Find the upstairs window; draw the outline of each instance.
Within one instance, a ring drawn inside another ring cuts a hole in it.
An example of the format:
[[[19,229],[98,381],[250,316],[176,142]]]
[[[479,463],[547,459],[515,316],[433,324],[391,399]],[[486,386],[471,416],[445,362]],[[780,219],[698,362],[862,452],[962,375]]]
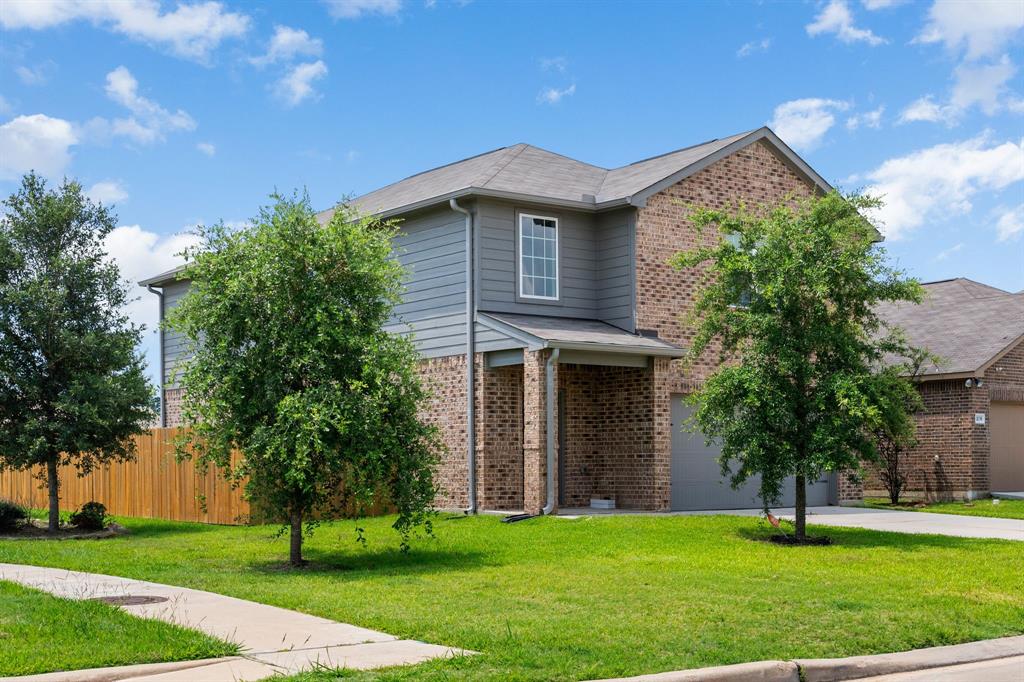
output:
[[[558,220],[554,218],[524,214],[520,214],[518,247],[519,257],[519,296],[523,298],[553,300],[558,300]]]

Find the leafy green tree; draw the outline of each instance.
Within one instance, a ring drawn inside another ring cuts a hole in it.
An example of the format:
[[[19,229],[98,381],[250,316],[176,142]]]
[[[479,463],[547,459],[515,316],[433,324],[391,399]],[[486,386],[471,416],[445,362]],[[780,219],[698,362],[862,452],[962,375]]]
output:
[[[0,467],[21,469],[44,465],[49,495],[49,531],[59,530],[59,465],[73,463],[83,476],[99,464],[132,458],[136,449],[132,436],[143,431],[154,416],[151,401],[154,390],[145,376],[143,359],[135,350],[143,329],[130,323],[122,310],[128,299],[128,284],[120,279],[118,267],[107,257],[102,241],[116,225],[116,217],[108,208],[88,200],[78,183],[65,181],[57,191],[47,191],[44,180],[33,174],[25,175],[19,190],[4,201],[5,211],[0,218]]]
[[[199,463],[221,467],[260,507],[286,518],[291,533],[290,564],[302,565],[302,535],[312,529],[313,515],[348,510],[356,517],[377,497],[398,511],[394,525],[406,549],[410,530],[423,523],[429,532],[437,436],[434,430],[420,422],[416,413],[427,397],[416,374],[416,353],[410,341],[383,330],[402,292],[403,268],[391,255],[395,224],[361,217],[342,204],[327,225],[320,225],[306,198],[274,197],[274,205],[262,209],[250,228],[232,231],[222,224],[200,229],[201,244],[187,252],[189,264],[182,277],[192,280],[190,290],[168,320],[188,338],[191,354],[180,377],[184,392],[183,417],[194,426],[179,446],[182,453],[195,452]],[[241,452],[241,461],[232,462],[233,450]]]
[[[829,471],[859,470],[861,461],[878,458],[874,433],[885,411],[895,405],[884,398],[893,386],[888,375],[878,373],[886,355],[906,356],[910,351],[897,331],[885,330],[874,310],[881,301],[920,301],[921,287],[887,265],[884,250],[873,243],[877,234],[860,212],[880,205],[874,198],[832,192],[824,196],[783,202],[779,206],[732,212],[696,209],[691,217],[699,232],[715,228],[721,237],[709,245],[675,255],[674,265],[679,268],[700,268],[705,281],[691,316],[698,331],[691,349],[692,358],[716,348],[722,365],[691,398],[695,407],[694,420],[709,440],[720,440],[722,470],[736,487],[755,474],[761,475],[760,493],[766,507],[779,499],[785,477],[795,476],[796,538],[806,540],[806,483]]]

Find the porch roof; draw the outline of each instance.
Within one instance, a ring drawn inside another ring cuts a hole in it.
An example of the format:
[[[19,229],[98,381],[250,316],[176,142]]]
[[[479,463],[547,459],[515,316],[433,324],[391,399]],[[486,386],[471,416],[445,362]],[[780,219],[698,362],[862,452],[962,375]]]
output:
[[[553,348],[572,350],[586,350],[637,355],[683,357],[686,353],[685,349],[661,339],[634,334],[597,320],[503,313],[481,312],[478,316],[478,323],[521,341],[530,349]]]

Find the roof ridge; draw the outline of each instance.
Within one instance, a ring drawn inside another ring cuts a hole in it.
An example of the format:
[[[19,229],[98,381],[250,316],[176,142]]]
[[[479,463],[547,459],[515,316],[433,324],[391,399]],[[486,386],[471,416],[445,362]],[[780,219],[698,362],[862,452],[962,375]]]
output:
[[[468,161],[486,156],[497,152],[509,149],[508,145],[484,152],[434,167],[405,177],[354,198],[361,198],[388,188],[419,176],[463,163]]]
[[[734,138],[738,139],[755,132],[761,128],[758,128],[747,131],[726,136],[723,138],[713,138],[696,144],[690,145],[660,154],[645,158],[615,168],[610,170],[619,170],[657,159],[666,157],[671,155],[730,138]]]
[[[499,162],[495,164],[496,168],[488,177],[474,186],[485,187],[492,180],[517,157],[522,154],[529,145],[525,143],[519,143],[507,149],[520,148],[514,153],[510,154],[506,154],[507,159]]]

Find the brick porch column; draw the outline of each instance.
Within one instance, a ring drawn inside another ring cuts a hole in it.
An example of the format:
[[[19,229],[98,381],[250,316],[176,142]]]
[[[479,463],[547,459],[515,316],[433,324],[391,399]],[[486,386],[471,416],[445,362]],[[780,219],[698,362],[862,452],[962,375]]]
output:
[[[671,391],[670,385],[671,359],[664,357],[654,357],[653,362],[651,399],[652,403],[652,438],[654,458],[652,500],[654,509],[661,511],[669,511],[671,504],[671,460],[672,456]]]
[[[524,350],[523,393],[523,425],[524,511],[533,514],[540,513],[546,502],[546,361],[550,354],[548,350],[534,351]],[[555,368],[557,385],[557,364]]]

